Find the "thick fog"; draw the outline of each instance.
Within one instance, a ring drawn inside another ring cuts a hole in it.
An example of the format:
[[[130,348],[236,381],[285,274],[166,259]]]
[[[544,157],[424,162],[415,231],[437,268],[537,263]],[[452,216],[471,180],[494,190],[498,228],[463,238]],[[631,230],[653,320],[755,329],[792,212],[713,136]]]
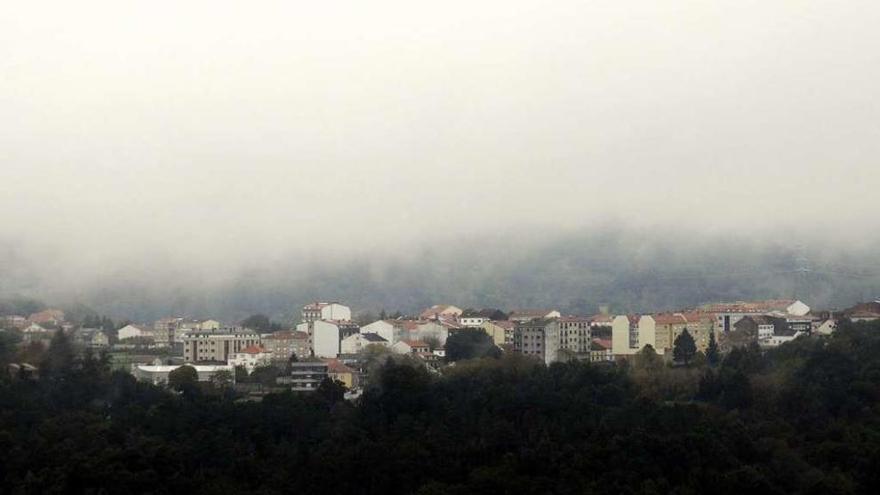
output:
[[[525,1],[129,2],[84,0],[80,2],[11,2],[0,12],[0,266],[1,290],[75,294],[87,287],[174,283],[207,289],[240,281],[243,273],[304,273],[305,267],[406,259],[409,264],[493,246],[492,260],[514,255],[503,246],[539,246],[553,239],[582,238],[592,231],[652,232],[638,242],[694,245],[694,239],[729,239],[864,249],[877,239],[880,171],[880,6],[874,1]]]

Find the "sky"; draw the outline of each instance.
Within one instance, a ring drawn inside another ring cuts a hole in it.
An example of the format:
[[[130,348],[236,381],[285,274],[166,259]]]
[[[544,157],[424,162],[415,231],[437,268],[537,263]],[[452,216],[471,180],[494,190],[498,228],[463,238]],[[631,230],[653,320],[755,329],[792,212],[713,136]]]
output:
[[[404,253],[439,240],[564,233],[610,225],[632,228],[679,228],[718,236],[735,229],[764,232],[785,229],[806,234],[846,231],[849,238],[880,231],[880,29],[880,3],[873,1],[762,0],[678,1],[636,0],[590,1],[256,1],[38,1],[0,4],[0,242],[15,246],[27,257],[86,272],[127,265],[147,274],[158,264],[197,265],[213,269],[295,256],[312,259],[339,255]]]

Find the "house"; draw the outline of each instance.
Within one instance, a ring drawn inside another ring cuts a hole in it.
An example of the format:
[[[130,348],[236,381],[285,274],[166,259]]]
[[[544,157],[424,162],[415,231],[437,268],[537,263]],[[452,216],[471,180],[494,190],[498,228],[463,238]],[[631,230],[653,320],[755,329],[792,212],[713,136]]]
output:
[[[124,340],[132,338],[154,338],[155,332],[154,330],[150,329],[145,326],[133,324],[130,324],[118,330],[117,334],[118,340]]]
[[[511,312],[508,319],[517,323],[522,322],[526,322],[533,319],[547,319],[560,318],[561,316],[560,312],[556,310],[546,309],[519,309]]]
[[[74,342],[84,347],[97,348],[109,347],[109,339],[102,329],[90,328],[80,328],[73,333],[73,338]]]
[[[508,321],[495,321],[487,320],[480,327],[491,337],[496,345],[512,344],[513,342],[515,326],[514,322]]]
[[[650,344],[658,354],[663,354],[664,350],[656,348],[656,323],[652,316],[648,315],[619,315],[614,318],[612,325],[612,351],[615,356],[623,356],[634,355]]]
[[[39,342],[46,344],[50,341],[58,330],[53,328],[35,323],[32,323],[21,330],[24,343]]]
[[[359,333],[360,330],[357,324],[349,321],[335,320],[317,320],[312,323],[312,351],[314,356],[321,358],[337,358],[341,352],[341,342],[346,338],[353,334]]]
[[[222,325],[219,321],[212,319],[208,319],[206,320],[200,321],[198,325],[198,329],[203,331],[216,330],[220,329]]]
[[[591,343],[590,358],[590,362],[594,363],[607,362],[613,362],[614,358],[612,350],[612,343],[610,339],[600,339],[592,339]]]
[[[259,345],[252,345],[229,355],[228,364],[234,367],[243,366],[249,374],[253,372],[256,367],[270,366],[272,359],[272,354]]]
[[[392,351],[399,354],[414,354],[431,353],[430,348],[426,343],[416,340],[402,340],[391,346]]]
[[[269,334],[265,334],[261,336],[261,342],[266,351],[271,354],[273,360],[286,362],[293,355],[300,359],[308,357],[310,353],[308,334],[306,332],[292,331],[279,331]]]
[[[316,358],[308,358],[304,360],[289,363],[288,368],[289,370],[286,376],[278,377],[276,381],[280,385],[284,385],[289,387],[291,391],[298,392],[314,392],[328,376],[329,372],[329,366],[327,362]]]
[[[19,315],[9,315],[0,317],[1,326],[9,328],[21,329],[27,326],[28,322],[27,318]]]
[[[392,345],[388,341],[379,335],[374,333],[356,333],[350,335],[342,340],[340,348],[340,354],[358,354],[369,345],[379,345],[385,347]]]
[[[347,366],[337,359],[327,359],[327,374],[329,378],[340,382],[349,390],[357,388],[358,384],[358,372]]]
[[[832,318],[828,318],[818,324],[814,332],[819,335],[830,335],[836,330],[837,326],[837,322]]]
[[[740,301],[729,303],[712,303],[698,307],[699,311],[706,313],[714,313],[718,330],[724,333],[731,331],[735,323],[747,315],[758,315],[773,312],[779,312],[796,316],[806,316],[810,311],[810,307],[798,300],[782,299],[770,299],[772,300],[754,301],[750,302]]]
[[[560,339],[560,322],[554,318],[534,319],[516,323],[514,337],[514,352],[539,358],[546,364],[559,361]]]
[[[434,305],[420,313],[419,319],[424,320],[434,320],[442,318],[449,318],[454,319],[459,317],[463,312],[463,310],[455,306],[449,305]]]
[[[156,385],[167,384],[169,374],[184,365],[164,365],[157,363],[149,365],[139,364],[134,364],[131,371],[135,378],[141,381],[145,381]],[[187,364],[196,370],[199,382],[210,382],[215,375],[220,372],[227,372],[234,381],[234,367],[228,364],[214,365],[197,365]]]
[[[415,330],[408,332],[408,338],[415,340],[435,340],[441,345],[445,345],[450,332],[464,328],[452,319],[439,318],[416,323]]]
[[[401,338],[398,329],[399,327],[394,324],[392,320],[379,320],[361,327],[361,334],[374,334],[378,335],[388,342],[395,342]]]
[[[865,303],[859,303],[851,307],[846,309],[842,312],[843,316],[854,322],[869,321],[875,321],[880,319],[880,300],[874,300],[876,301]]]
[[[217,330],[203,331],[194,331],[184,335],[183,340],[184,347],[183,356],[184,360],[189,363],[204,362],[218,362],[227,363],[232,355],[240,352],[246,348],[261,344],[260,335],[253,330],[237,327],[230,327]]]
[[[303,322],[310,323],[319,320],[351,321],[351,308],[337,302],[314,302],[303,307],[301,314]]]
[[[65,315],[64,311],[56,309],[48,309],[31,314],[28,319],[30,322],[42,325],[59,325],[65,322]]]

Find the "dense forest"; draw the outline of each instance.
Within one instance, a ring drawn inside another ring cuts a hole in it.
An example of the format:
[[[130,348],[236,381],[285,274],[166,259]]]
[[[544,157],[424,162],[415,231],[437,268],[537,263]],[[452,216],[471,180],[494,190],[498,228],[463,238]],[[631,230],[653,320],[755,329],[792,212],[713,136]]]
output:
[[[440,377],[406,364],[390,363],[380,369],[358,404],[344,401],[338,386],[324,386],[311,396],[269,395],[261,402],[239,402],[230,391],[210,393],[195,388],[176,393],[135,381],[129,374],[107,372],[106,362],[98,357],[78,358],[63,347],[48,350],[39,381],[5,378],[0,387],[0,485],[4,493],[417,493],[421,494],[462,493],[875,493],[880,483],[880,323],[844,323],[830,338],[802,338],[765,353],[755,347],[732,350],[715,367],[701,362],[688,367],[670,367],[647,353],[624,365],[556,364],[549,367],[516,355],[461,362]]]

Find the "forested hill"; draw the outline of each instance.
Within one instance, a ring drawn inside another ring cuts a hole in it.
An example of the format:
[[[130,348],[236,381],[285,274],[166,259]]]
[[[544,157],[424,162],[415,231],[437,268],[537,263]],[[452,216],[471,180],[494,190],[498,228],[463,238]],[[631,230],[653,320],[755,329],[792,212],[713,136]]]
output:
[[[343,400],[338,390],[327,386],[311,396],[273,395],[258,403],[235,403],[228,395],[187,390],[179,396],[136,381],[125,373],[109,374],[99,360],[74,361],[68,354],[50,351],[41,382],[0,383],[0,485],[6,493],[250,493],[455,494],[478,493],[704,493],[727,494],[758,493],[875,493],[880,483],[880,324],[843,324],[831,338],[802,338],[763,355],[757,348],[734,350],[716,367],[669,368],[647,355],[626,367],[598,367],[587,364],[555,364],[548,368],[524,358],[464,362],[442,378],[405,364],[387,365],[356,406]]]
[[[610,229],[564,236],[546,236],[547,241],[522,241],[515,237],[471,237],[393,253],[335,257],[336,262],[317,254],[311,263],[294,256],[272,261],[255,258],[237,264],[199,271],[194,267],[167,265],[154,260],[136,260],[125,268],[109,267],[100,274],[86,273],[67,278],[63,266],[53,264],[47,274],[14,250],[1,251],[0,267],[7,276],[0,278],[0,297],[23,295],[39,298],[50,304],[84,304],[117,319],[148,321],[170,315],[217,318],[232,323],[255,313],[267,314],[277,321],[290,322],[298,318],[298,307],[315,300],[342,300],[358,311],[377,314],[380,310],[414,312],[439,302],[468,307],[556,307],[565,313],[580,314],[596,312],[600,303],[610,304],[613,312],[656,311],[683,308],[710,301],[771,298],[801,298],[815,308],[843,307],[880,296],[880,249],[875,245],[841,247],[813,243],[801,248],[781,233],[778,238],[735,236],[725,238],[675,231],[635,233]]]

